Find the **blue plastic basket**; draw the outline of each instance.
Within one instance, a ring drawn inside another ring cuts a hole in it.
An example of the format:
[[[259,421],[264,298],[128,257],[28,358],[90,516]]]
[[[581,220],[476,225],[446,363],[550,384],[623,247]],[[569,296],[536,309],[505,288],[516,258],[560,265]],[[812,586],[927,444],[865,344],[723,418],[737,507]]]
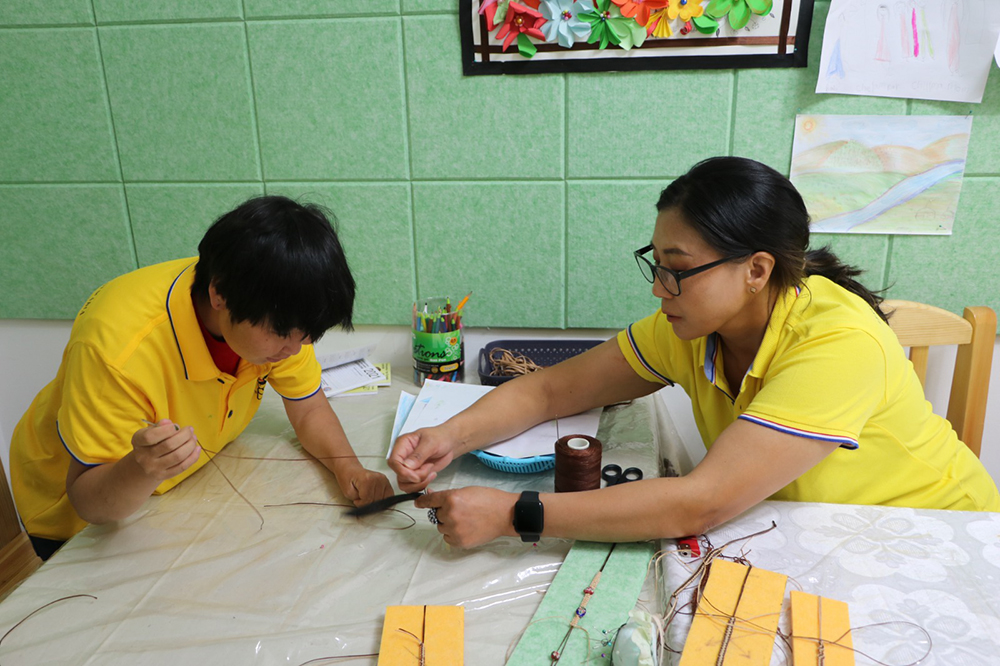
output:
[[[484,464],[493,469],[511,473],[534,473],[546,471],[555,468],[555,454],[540,455],[527,458],[514,458],[492,454],[481,450],[470,452]]]

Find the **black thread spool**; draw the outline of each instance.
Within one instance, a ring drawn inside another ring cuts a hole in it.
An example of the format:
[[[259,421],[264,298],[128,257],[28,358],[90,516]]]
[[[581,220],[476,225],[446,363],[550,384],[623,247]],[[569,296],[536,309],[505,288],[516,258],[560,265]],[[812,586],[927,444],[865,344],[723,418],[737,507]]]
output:
[[[599,489],[601,480],[600,471],[601,467],[602,445],[598,439],[584,435],[568,435],[557,440],[555,444],[555,492],[570,492]]]

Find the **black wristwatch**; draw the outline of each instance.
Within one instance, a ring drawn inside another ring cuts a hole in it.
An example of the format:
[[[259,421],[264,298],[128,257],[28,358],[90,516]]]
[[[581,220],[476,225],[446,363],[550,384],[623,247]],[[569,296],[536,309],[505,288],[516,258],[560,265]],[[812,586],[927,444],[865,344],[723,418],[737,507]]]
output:
[[[523,491],[515,505],[514,510],[513,527],[524,542],[538,542],[544,526],[544,508],[537,491]]]

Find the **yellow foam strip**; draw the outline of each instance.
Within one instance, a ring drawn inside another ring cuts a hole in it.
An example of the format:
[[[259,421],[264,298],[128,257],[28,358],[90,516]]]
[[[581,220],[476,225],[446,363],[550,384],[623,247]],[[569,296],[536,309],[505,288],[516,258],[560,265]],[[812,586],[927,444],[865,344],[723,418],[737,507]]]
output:
[[[378,666],[421,666],[421,638],[423,642],[424,666],[462,666],[464,657],[464,608],[460,606],[388,606],[380,644]]]
[[[787,577],[781,574],[724,560],[717,559],[712,562],[709,575],[687,638],[679,666],[715,666],[718,662],[730,617],[736,618],[724,655],[723,666],[766,666],[770,663]]]
[[[840,601],[824,598],[798,591],[791,591],[791,605],[793,661],[795,666],[819,666],[819,638],[824,640],[824,657],[823,666],[855,666],[855,658],[851,633],[848,605]],[[822,627],[819,627],[820,605],[822,603]]]

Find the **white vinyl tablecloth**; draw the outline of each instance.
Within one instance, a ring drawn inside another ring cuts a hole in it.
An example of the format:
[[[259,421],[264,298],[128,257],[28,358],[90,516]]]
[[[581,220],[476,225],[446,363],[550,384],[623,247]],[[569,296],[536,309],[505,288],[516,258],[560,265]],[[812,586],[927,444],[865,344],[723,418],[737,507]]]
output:
[[[889,507],[766,501],[707,534],[715,547],[777,524],[777,529],[726,548],[725,555],[744,555],[752,565],[789,576],[780,628],[788,633],[788,590],[796,589],[848,603],[855,648],[883,663],[898,666],[915,663],[930,647],[930,653],[920,666],[994,666],[1000,663],[1000,514],[909,509]],[[666,558],[664,594],[668,597],[688,576],[693,559],[674,556]],[[682,648],[692,617],[682,614],[668,627],[668,643],[676,649]],[[791,660],[778,639],[771,664],[791,664]],[[876,663],[857,654],[857,664]],[[929,641],[913,624],[923,628],[931,636]],[[676,654],[668,663],[677,663]],[[682,604],[692,597],[685,595]]]
[[[323,506],[267,506],[291,502],[344,502],[332,475],[314,461],[248,460],[234,457],[299,458],[303,456],[278,398],[269,390],[259,413],[246,432],[217,458],[218,466],[263,515],[264,525],[210,463],[166,495],[151,498],[137,514],[117,524],[86,527],[0,605],[0,634],[43,604],[68,595],[89,594],[97,597],[68,600],[41,611],[12,632],[0,646],[2,666],[53,664],[67,665],[288,664],[294,666],[319,657],[377,652],[386,605],[460,604],[465,608],[466,664],[497,666],[532,616],[572,542],[547,538],[533,546],[508,537],[469,552],[448,547],[422,511],[405,502],[398,507],[417,522],[408,530],[406,517],[391,514],[358,520],[344,516],[342,508]],[[385,457],[400,389],[416,392],[405,366],[398,369],[391,388],[380,390],[377,396],[334,399],[333,404],[354,447],[367,466],[388,473]],[[655,399],[645,398],[626,406],[606,408],[598,435],[605,444],[605,462],[641,466],[648,477],[657,474]],[[464,456],[441,473],[433,488],[487,485],[514,491],[525,489],[552,490],[553,472],[517,476],[490,470],[472,456]],[[376,664],[376,658],[350,660],[352,664]]]

